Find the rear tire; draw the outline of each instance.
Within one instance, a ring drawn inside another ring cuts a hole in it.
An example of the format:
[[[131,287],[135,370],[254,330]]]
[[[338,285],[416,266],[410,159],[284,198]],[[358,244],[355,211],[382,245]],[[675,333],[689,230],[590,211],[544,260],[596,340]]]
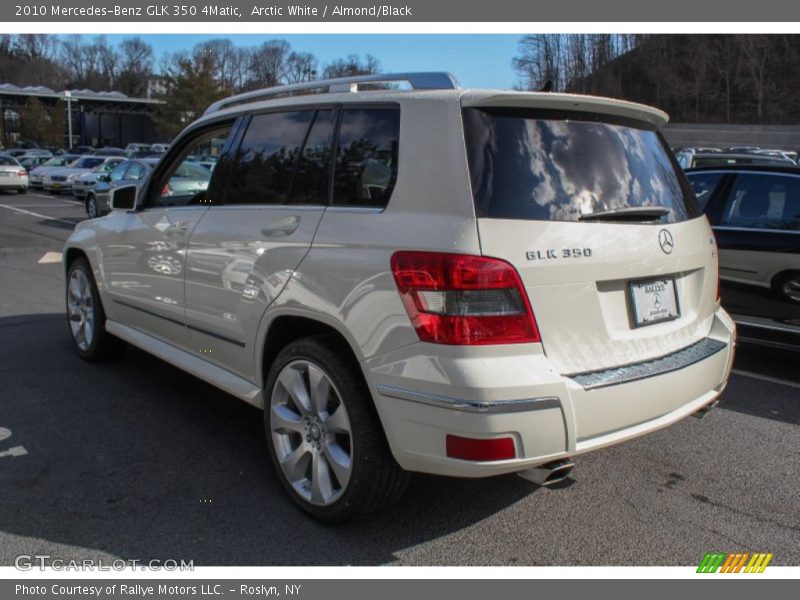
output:
[[[27,188],[19,188],[17,191],[18,194],[23,194],[27,193]]]
[[[124,342],[108,333],[105,328],[106,318],[90,265],[85,258],[78,258],[71,263],[67,275],[66,300],[68,325],[76,352],[87,361],[97,362],[114,359],[120,355],[126,346]]]
[[[321,522],[330,524],[341,523],[363,514],[377,511],[398,500],[405,489],[409,476],[393,458],[359,367],[346,348],[334,336],[317,335],[292,342],[279,353],[270,369],[266,387],[264,418],[268,450],[278,477],[295,504]]]

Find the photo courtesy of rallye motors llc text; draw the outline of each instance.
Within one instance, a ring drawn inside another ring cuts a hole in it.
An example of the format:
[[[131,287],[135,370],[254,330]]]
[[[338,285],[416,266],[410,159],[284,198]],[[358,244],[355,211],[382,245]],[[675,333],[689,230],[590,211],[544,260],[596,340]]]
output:
[[[134,597],[145,598],[157,595],[192,597],[221,596],[227,592],[236,593],[244,597],[251,596],[272,597],[300,597],[303,584],[284,584],[280,590],[278,586],[265,584],[227,584],[162,584],[158,583],[148,584],[126,584],[114,583],[87,585],[81,585],[65,583],[54,583],[30,585],[26,584],[16,584],[14,590],[17,597],[33,596],[37,598],[67,596],[74,598],[87,597],[99,598],[117,595],[125,597]]]

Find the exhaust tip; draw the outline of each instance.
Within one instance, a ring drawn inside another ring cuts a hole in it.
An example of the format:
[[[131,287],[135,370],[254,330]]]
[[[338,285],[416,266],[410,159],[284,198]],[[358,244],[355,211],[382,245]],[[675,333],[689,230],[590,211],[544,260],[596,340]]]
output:
[[[700,419],[704,418],[712,409],[718,405],[720,399],[716,398],[713,401],[707,404],[692,414],[693,417]]]
[[[519,476],[540,486],[547,487],[563,481],[568,478],[575,466],[571,459],[561,459],[533,467],[523,471],[518,472]]]

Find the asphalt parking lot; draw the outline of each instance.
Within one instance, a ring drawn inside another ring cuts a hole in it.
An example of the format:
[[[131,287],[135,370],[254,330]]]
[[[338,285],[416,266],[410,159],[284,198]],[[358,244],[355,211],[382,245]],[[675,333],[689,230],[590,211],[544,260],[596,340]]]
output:
[[[718,408],[702,420],[691,418],[644,438],[577,458],[573,478],[556,489],[543,489],[514,476],[475,481],[416,476],[399,507],[338,528],[318,525],[294,509],[268,465],[259,411],[138,350],[129,349],[118,362],[102,365],[84,364],[72,350],[63,307],[63,275],[58,254],[72,227],[85,216],[82,206],[62,195],[0,193],[0,565],[12,565],[19,554],[45,554],[64,559],[106,558],[194,560],[196,565],[697,565],[707,551],[773,552],[776,565],[800,565],[800,356],[752,347],[739,348],[734,374]]]

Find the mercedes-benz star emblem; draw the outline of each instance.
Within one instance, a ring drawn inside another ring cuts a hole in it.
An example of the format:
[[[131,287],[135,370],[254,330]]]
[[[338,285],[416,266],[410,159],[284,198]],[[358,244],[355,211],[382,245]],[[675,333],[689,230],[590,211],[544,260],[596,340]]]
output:
[[[673,250],[674,246],[674,242],[672,234],[666,229],[661,229],[659,233],[659,244],[663,252],[667,254],[671,254]]]
[[[657,310],[661,309],[662,304],[661,300],[660,295],[656,293],[653,298],[653,307]]]

